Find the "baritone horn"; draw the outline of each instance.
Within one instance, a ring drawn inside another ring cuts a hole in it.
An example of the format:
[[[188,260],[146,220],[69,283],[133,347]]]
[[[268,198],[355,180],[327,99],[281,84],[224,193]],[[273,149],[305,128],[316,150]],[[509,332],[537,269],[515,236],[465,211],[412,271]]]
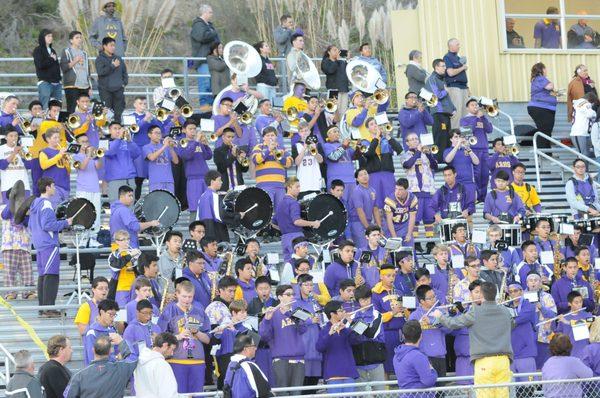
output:
[[[295,107],[290,107],[285,111],[286,115],[286,117],[290,123],[298,119],[298,109]]]
[[[71,130],[77,129],[81,127],[82,123],[81,118],[79,115],[75,114],[71,114],[67,119],[67,127]]]

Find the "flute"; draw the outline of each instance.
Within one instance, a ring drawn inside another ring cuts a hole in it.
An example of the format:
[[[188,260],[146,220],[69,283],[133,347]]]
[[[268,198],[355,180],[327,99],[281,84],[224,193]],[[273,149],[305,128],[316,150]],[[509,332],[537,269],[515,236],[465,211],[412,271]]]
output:
[[[577,310],[573,311],[572,311],[566,314],[557,316],[538,323],[534,326],[540,326],[549,323],[562,317],[567,317],[565,316],[571,315],[577,313],[585,308],[586,307],[583,307]]]

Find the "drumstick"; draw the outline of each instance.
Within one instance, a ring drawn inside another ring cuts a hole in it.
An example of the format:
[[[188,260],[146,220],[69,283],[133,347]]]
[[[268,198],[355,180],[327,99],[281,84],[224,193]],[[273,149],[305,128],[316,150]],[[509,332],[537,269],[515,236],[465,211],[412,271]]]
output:
[[[332,215],[333,215],[333,211],[329,211],[329,213],[320,220],[319,219],[319,223],[321,223],[325,220]]]
[[[250,211],[259,206],[258,205],[257,203],[253,203],[255,204],[253,205],[248,209],[246,211],[240,212],[243,214],[245,214]]]
[[[87,204],[88,203],[84,203],[81,207],[71,218],[73,219],[84,209]]]
[[[156,220],[159,221],[168,209],[170,207],[166,206],[165,207],[159,216]]]

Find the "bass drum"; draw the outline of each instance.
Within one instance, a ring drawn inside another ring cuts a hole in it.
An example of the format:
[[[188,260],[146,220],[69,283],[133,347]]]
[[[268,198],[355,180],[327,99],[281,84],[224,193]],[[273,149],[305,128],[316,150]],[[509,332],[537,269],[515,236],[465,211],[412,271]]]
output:
[[[96,210],[92,202],[84,198],[73,198],[60,203],[57,207],[55,212],[57,219],[67,219],[75,216],[72,225],[79,225],[86,229],[91,229],[93,226],[97,215]]]
[[[306,199],[300,202],[302,219],[310,221],[322,220],[320,227],[316,229],[310,228],[304,228],[304,233],[308,241],[315,244],[324,245],[336,239],[344,233],[347,223],[347,212],[342,202],[331,194],[319,194],[310,199]]]
[[[268,226],[272,218],[273,212],[273,204],[268,194],[262,189],[255,187],[249,187],[242,190],[233,190],[227,193],[223,199],[223,207],[226,212],[234,214],[248,211],[240,221],[239,225],[251,231],[258,231]]]
[[[136,217],[140,222],[144,222],[156,220],[160,221],[160,226],[148,228],[146,231],[152,235],[160,235],[164,233],[174,226],[178,220],[181,209],[179,201],[171,192],[164,190],[156,190],[149,193],[135,204],[134,211]]]

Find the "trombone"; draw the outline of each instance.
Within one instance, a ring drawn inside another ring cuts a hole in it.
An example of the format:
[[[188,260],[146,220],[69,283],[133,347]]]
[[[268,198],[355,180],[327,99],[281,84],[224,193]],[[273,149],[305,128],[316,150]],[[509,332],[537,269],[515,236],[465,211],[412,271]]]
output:
[[[17,110],[15,114],[16,116],[19,120],[19,126],[21,129],[23,133],[27,133],[31,132],[31,121],[29,120],[25,120],[25,119]]]
[[[154,112],[151,113],[156,117],[157,120],[164,122],[168,117],[169,111],[163,108],[159,108]]]
[[[382,88],[380,88],[375,90],[375,91],[369,98],[374,100],[375,103],[379,105],[385,104],[389,99],[389,93],[386,89]]]

